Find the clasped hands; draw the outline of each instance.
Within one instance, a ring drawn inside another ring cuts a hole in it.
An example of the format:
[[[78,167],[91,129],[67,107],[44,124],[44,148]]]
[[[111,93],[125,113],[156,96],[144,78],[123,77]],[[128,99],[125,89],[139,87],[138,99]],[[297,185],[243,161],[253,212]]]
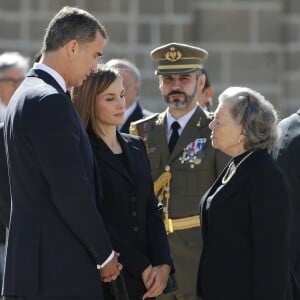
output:
[[[165,264],[162,265],[153,267],[154,266],[150,265],[143,271],[142,275],[142,279],[147,290],[145,294],[144,294],[142,298],[143,300],[148,298],[155,297],[156,297],[162,294],[167,284],[168,279],[171,269],[169,265]]]
[[[145,294],[144,294],[142,298],[143,300],[149,298],[158,296],[162,293],[166,286],[171,269],[169,265],[163,263],[163,265],[152,267],[154,266],[150,265],[142,272],[142,279],[147,290]],[[106,282],[110,282],[117,279],[123,267],[118,261],[119,253],[115,252],[114,256],[104,267],[100,269],[100,273],[101,281]]]

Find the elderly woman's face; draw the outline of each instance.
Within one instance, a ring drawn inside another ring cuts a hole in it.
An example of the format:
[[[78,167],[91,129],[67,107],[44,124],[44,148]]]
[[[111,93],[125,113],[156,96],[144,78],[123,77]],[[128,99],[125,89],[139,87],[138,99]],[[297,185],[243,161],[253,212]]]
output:
[[[241,125],[235,123],[233,119],[227,106],[219,104],[215,112],[215,116],[209,125],[209,127],[212,131],[211,135],[212,145],[215,148],[220,150],[230,156],[234,157],[244,152],[242,129]]]

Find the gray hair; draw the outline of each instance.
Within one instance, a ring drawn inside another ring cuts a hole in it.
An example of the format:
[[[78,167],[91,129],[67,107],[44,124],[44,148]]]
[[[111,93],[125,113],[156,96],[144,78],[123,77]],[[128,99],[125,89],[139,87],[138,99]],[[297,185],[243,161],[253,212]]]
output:
[[[18,69],[23,70],[24,74],[28,71],[29,67],[29,58],[23,56],[18,52],[4,52],[4,53],[0,55],[0,77],[1,79],[6,70],[14,69]]]
[[[98,30],[104,39],[108,39],[108,37],[105,29],[96,18],[84,10],[74,7],[65,6],[56,14],[50,22],[47,29],[44,37],[43,44],[42,53],[51,51],[55,51],[62,47],[67,43],[72,40],[76,40],[80,43],[86,43],[94,40],[94,39]]]
[[[260,94],[252,89],[245,87],[230,87],[221,93],[218,100],[221,105],[223,104],[227,106],[235,122],[242,126],[245,137],[244,146],[247,151],[266,149],[271,150],[275,143],[278,137],[278,133],[277,124],[278,120],[277,113],[274,108],[273,105]]]
[[[141,74],[138,68],[133,63],[128,60],[124,59],[112,59],[105,63],[106,66],[118,68],[120,70],[121,74],[123,70],[128,71],[133,75],[135,81],[138,82],[139,86],[141,83]]]

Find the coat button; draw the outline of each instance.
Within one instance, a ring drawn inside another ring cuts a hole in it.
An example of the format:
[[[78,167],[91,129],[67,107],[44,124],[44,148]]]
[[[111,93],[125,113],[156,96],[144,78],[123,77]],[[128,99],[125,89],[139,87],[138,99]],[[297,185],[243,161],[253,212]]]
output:
[[[138,231],[138,227],[136,226],[134,226],[133,229],[134,232],[137,232]]]
[[[132,216],[136,216],[136,211],[133,211],[132,214]]]

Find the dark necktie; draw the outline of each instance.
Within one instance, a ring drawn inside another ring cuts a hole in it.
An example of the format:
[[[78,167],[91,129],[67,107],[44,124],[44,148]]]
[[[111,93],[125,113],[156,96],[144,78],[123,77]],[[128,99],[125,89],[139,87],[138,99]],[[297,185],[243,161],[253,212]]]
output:
[[[174,121],[171,126],[172,130],[172,132],[169,142],[169,148],[170,154],[171,154],[174,148],[179,137],[178,128],[179,130],[180,126],[178,122],[176,121]]]

